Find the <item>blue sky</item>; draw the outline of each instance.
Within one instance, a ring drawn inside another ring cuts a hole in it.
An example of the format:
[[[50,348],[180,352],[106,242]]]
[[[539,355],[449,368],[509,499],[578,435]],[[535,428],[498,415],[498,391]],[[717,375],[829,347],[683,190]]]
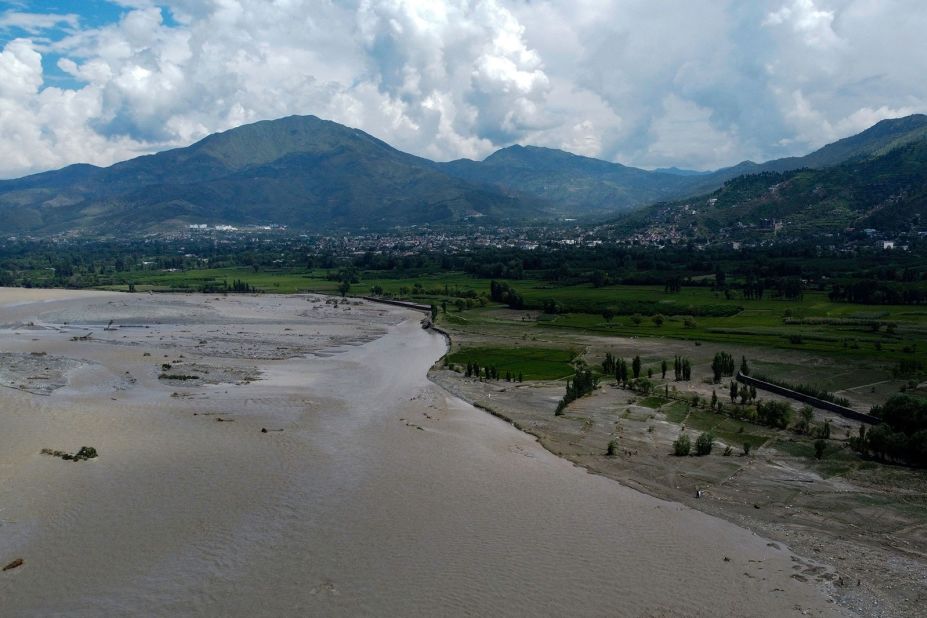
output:
[[[7,0],[0,8],[0,177],[13,177],[78,162],[105,165],[134,156],[194,142],[208,134],[250,122],[293,114],[313,114],[365,130],[404,150],[435,159],[480,158],[513,143],[541,145],[646,168],[673,166],[702,169],[804,153],[888,118],[927,111],[927,5],[918,0],[466,0]]]

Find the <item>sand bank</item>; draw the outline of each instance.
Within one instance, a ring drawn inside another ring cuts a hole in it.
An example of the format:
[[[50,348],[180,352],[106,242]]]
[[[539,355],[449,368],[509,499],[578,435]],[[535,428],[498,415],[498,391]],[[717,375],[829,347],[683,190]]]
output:
[[[426,380],[427,369],[444,352],[444,338],[419,328],[420,313],[368,303],[335,306],[315,297],[110,295],[0,291],[0,352],[76,362],[62,371],[66,383],[44,396],[8,387],[0,392],[0,563],[22,557],[24,565],[0,575],[0,613],[7,615],[193,614],[200,615],[744,615],[832,615],[840,612],[818,585],[794,579],[797,558],[784,548],[719,519],[645,495],[585,471],[545,451],[531,437],[457,399]],[[227,381],[164,381],[165,363],[176,373],[188,367],[226,368]],[[85,444],[99,450],[99,458],[78,464],[39,454],[43,447],[73,452]],[[237,370],[253,372],[254,380],[236,380]]]

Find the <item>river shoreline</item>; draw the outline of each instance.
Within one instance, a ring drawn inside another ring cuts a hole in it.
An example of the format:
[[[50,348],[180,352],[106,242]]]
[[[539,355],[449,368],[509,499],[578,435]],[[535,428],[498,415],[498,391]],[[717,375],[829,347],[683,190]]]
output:
[[[822,583],[843,608],[867,616],[918,616],[920,611],[919,593],[927,589],[927,580],[918,554],[902,552],[875,536],[861,540],[850,527],[813,527],[784,520],[779,513],[794,508],[786,503],[771,509],[768,500],[787,500],[787,495],[750,494],[738,495],[738,490],[723,491],[697,461],[671,457],[670,441],[644,452],[637,452],[642,441],[621,437],[618,457],[605,457],[608,432],[599,438],[602,446],[591,452],[585,445],[589,424],[599,427],[603,410],[635,409],[635,393],[603,385],[595,395],[572,403],[565,420],[556,421],[552,411],[562,393],[563,382],[512,383],[485,381],[453,372],[438,362],[429,370],[429,379],[448,392],[535,439],[542,448],[584,470],[654,498],[670,501],[718,518],[793,549],[806,564],[795,575]],[[777,480],[763,476],[775,468],[790,469],[787,464],[763,455],[747,461],[745,468],[755,468],[751,482],[767,492]],[[679,426],[663,422],[657,434],[643,434],[648,438],[671,431],[669,441],[679,433]],[[820,482],[820,478],[803,470],[794,472],[808,483]],[[446,333],[450,347],[468,339],[466,333],[454,341],[451,333]],[[487,345],[477,337],[474,346]],[[693,469],[685,473],[687,460]],[[763,500],[762,506],[752,501]],[[617,411],[611,419],[619,418]]]

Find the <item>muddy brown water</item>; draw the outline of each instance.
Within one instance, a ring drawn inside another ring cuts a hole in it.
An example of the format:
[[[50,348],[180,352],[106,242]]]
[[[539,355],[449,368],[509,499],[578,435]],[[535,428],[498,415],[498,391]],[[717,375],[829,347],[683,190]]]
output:
[[[89,361],[94,372],[44,398],[5,388],[0,403],[0,563],[23,557],[24,565],[0,576],[0,614],[13,616],[68,615],[415,615],[573,616],[654,615],[828,615],[840,612],[819,586],[792,578],[792,554],[739,527],[674,503],[658,500],[576,467],[542,449],[533,438],[451,396],[427,380],[427,370],[445,351],[444,337],[420,329],[418,314],[400,309],[371,308],[336,314],[342,336],[318,354],[281,360],[241,359],[262,372],[258,382],[181,387],[161,385],[154,374],[164,356],[175,357],[169,315],[149,300],[160,321],[158,339],[147,329],[126,329],[118,335],[138,338],[138,346],[72,340],[53,329],[27,337],[10,329],[0,332],[3,351],[36,351]],[[265,334],[278,320],[292,330],[287,336],[312,333],[317,321],[332,330],[335,313],[289,319],[307,308],[305,300],[266,296],[245,307],[215,300],[198,324],[184,323],[198,337],[215,327],[208,314],[221,313],[223,330],[236,320]],[[85,444],[98,448],[100,458],[74,464],[38,454],[42,447],[73,449]],[[68,315],[80,315],[86,296],[67,301],[15,308],[16,318],[61,309],[56,303],[67,302]],[[134,379],[130,386],[110,387],[128,371]],[[261,433],[262,426],[285,431]]]

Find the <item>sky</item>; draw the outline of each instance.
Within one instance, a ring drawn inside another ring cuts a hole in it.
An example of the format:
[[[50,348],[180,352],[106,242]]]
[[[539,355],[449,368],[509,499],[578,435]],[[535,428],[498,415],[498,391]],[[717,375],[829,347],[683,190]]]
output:
[[[436,160],[482,159],[499,148],[518,143],[550,147],[648,169],[673,166],[701,170],[806,153],[832,141],[858,132],[883,119],[927,111],[927,1],[913,0],[0,0],[0,178],[11,178],[81,162],[103,165],[195,142],[209,134],[252,122],[297,114],[311,114],[364,130],[400,149]]]

